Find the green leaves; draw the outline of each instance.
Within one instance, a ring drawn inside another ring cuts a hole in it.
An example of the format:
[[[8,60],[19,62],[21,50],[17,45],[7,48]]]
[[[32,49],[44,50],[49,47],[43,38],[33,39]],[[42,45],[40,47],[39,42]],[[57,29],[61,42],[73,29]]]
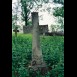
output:
[[[44,59],[47,64],[48,67],[52,67],[52,70],[51,71],[47,73],[46,77],[52,77],[50,76],[55,77],[56,77],[56,72],[58,72],[58,77],[64,77],[63,70],[64,72],[64,58],[63,60],[64,56],[64,45],[63,47],[64,43],[64,37],[60,36],[50,36],[52,37],[48,36],[45,36],[45,38],[40,37],[41,39],[40,38],[41,47]],[[16,74],[13,73],[16,71],[18,73],[19,77],[30,77],[29,70],[28,72],[28,67],[31,61],[32,55],[32,38],[31,34],[18,34],[18,38],[17,36],[16,40],[14,36],[12,36],[12,73],[13,77],[16,77]],[[43,77],[39,75],[38,75],[37,77]]]
[[[64,17],[64,6],[62,7],[58,8],[60,7],[54,8],[55,12],[52,14],[57,17],[58,16]]]
[[[58,22],[60,25],[60,27],[56,26],[63,31],[64,31],[64,6],[55,8],[54,9],[53,15],[58,18]]]
[[[53,0],[53,2],[58,3],[64,5],[64,0]]]

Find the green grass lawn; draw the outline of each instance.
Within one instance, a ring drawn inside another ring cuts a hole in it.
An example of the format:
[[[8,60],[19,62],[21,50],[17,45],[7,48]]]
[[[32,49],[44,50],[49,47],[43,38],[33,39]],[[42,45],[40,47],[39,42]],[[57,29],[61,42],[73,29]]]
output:
[[[42,51],[43,55],[43,57],[45,61],[46,62],[48,67],[50,67],[48,66],[52,67],[52,71],[49,72],[46,77],[52,77],[50,76],[55,77],[57,77],[57,73],[58,75],[58,77],[65,77],[64,76],[64,37],[62,36],[40,36],[40,47]],[[30,64],[32,53],[32,35],[30,34],[26,34],[18,33],[18,35],[16,39],[13,32],[12,37],[12,76],[15,77],[31,77],[28,72],[28,67],[27,69],[29,62]],[[39,76],[37,75],[37,77],[43,77],[39,75]]]

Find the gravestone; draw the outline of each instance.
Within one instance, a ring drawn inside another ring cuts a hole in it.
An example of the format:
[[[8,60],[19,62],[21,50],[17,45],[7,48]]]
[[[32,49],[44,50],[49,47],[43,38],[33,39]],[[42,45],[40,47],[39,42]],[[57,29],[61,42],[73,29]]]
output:
[[[31,66],[33,69],[35,71],[39,69],[40,69],[41,74],[42,73],[45,73],[46,71],[45,67],[46,69],[46,65],[43,59],[42,50],[41,52],[40,45],[40,37],[39,33],[40,35],[39,30],[39,25],[38,12],[33,12],[32,15],[32,23],[33,27],[32,34],[32,59]]]
[[[40,34],[44,34],[48,32],[48,25],[39,25],[39,28]],[[30,25],[26,26],[23,26],[23,33],[25,34],[29,33],[33,33],[32,32],[33,25],[29,26]]]
[[[40,34],[47,33],[48,31],[48,25],[39,25]],[[33,25],[31,26],[23,26],[23,32],[24,34],[31,33],[32,33],[32,31]]]
[[[39,25],[39,30],[40,34],[46,34],[44,33],[48,32],[48,25]]]
[[[23,26],[23,32],[24,34],[31,33],[32,33],[32,30],[33,26]]]
[[[17,32],[18,32],[20,31],[16,29],[18,29],[18,27],[14,27],[16,28],[12,31],[15,32],[15,36],[17,37]]]

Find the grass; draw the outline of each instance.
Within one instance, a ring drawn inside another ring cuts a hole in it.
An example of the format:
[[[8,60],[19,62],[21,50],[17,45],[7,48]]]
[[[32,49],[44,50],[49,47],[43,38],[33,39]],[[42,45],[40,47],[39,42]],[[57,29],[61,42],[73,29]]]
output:
[[[46,62],[48,67],[52,67],[52,71],[51,71],[45,76],[48,77],[52,77],[50,76],[55,77],[57,77],[58,74],[58,77],[64,77],[64,37],[62,36],[40,36],[40,45],[43,55],[43,57],[45,61]],[[28,67],[27,69],[29,62],[30,64],[32,53],[32,35],[30,34],[26,34],[18,33],[18,35],[16,39],[13,32],[12,37],[12,76],[15,77],[31,77],[28,71]],[[38,75],[37,75],[37,77],[43,77]]]

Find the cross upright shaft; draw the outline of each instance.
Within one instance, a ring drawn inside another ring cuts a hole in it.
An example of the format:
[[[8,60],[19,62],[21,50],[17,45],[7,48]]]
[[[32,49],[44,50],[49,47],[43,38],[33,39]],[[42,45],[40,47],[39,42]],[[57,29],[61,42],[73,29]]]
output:
[[[37,76],[36,71],[40,71],[40,74],[45,75],[47,71],[47,67],[45,62],[43,61],[43,57],[42,52],[40,48],[40,38],[39,29],[39,25],[38,12],[33,12],[32,15],[32,23],[33,27],[32,32],[32,56],[31,67],[28,68],[32,68],[35,72],[35,73]],[[34,77],[35,77],[34,73],[33,76]]]
[[[33,12],[32,15],[32,23],[33,27],[32,34],[33,38],[32,36],[32,62],[35,62],[35,65],[42,65],[43,61],[42,52],[40,49],[40,40],[39,29],[39,25],[38,12]]]

